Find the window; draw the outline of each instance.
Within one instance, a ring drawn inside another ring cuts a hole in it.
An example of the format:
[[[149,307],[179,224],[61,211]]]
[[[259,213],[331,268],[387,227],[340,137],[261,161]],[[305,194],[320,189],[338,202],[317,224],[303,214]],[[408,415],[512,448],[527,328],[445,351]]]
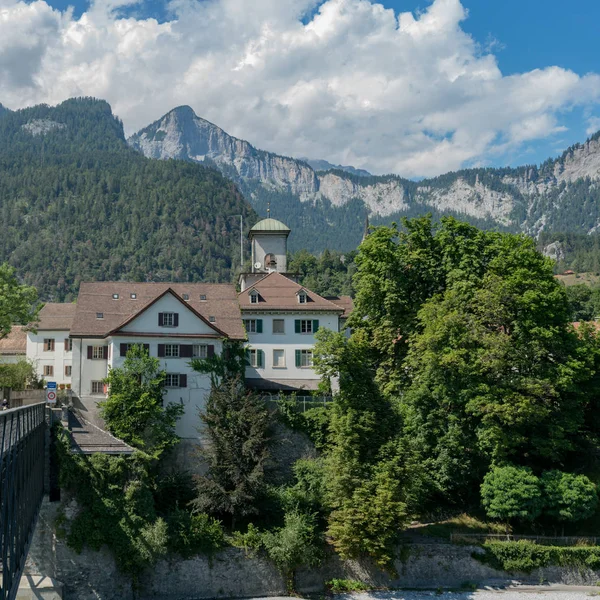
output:
[[[187,375],[183,374],[179,374],[167,373],[165,380],[165,387],[170,388],[178,388],[187,387]]]
[[[264,351],[257,349],[250,349],[248,352],[248,358],[250,366],[254,368],[260,368],[264,367]]]
[[[319,327],[319,321],[317,320],[301,319],[303,320],[295,320],[295,333],[300,334],[312,334],[316,333]]]
[[[103,319],[104,317],[104,316],[102,312],[97,312],[96,314],[96,318],[99,319]]]
[[[178,317],[178,313],[168,312],[159,313],[158,317],[158,321],[159,326],[168,327],[178,327],[179,321]]]
[[[209,322],[213,323],[216,322],[216,317],[214,316],[209,316]]]
[[[259,302],[259,298],[258,294],[254,289],[249,296],[251,305],[252,304],[256,304]]]
[[[204,344],[200,345],[201,344],[195,344],[197,345],[193,345],[193,347],[192,354],[193,358],[199,358],[203,359],[208,357],[208,346]]]
[[[303,304],[307,303],[307,296],[305,292],[300,292],[298,295],[298,302],[301,304]]]
[[[47,338],[49,339],[44,339],[44,351],[54,351],[55,349],[55,340],[52,338]]]
[[[273,319],[273,334],[284,334],[285,332],[285,323],[284,319]]]
[[[92,349],[92,354],[91,358],[94,359],[103,359],[107,358],[107,355],[108,351],[106,346],[93,346]]]
[[[313,366],[313,354],[312,350],[296,350],[296,366],[302,368],[308,368]]]
[[[92,381],[91,384],[91,393],[95,395],[102,394],[104,394],[104,383],[101,381]]]
[[[43,370],[43,375],[46,376],[53,376],[54,374],[54,367],[51,365],[44,365]]]
[[[134,346],[142,346],[145,351],[149,355],[150,351],[150,347],[149,344],[143,344],[125,343],[121,343],[120,346],[120,356],[122,357],[126,357],[130,349]]]
[[[179,345],[175,344],[166,344],[165,347],[165,351],[164,356],[168,358],[169,357],[173,357],[173,358],[181,356],[180,355],[180,350]]]
[[[65,338],[64,341],[64,351],[67,352],[71,352],[73,347],[73,340],[69,338]]]
[[[312,321],[310,320],[302,320],[300,321],[301,325],[301,333],[304,334],[309,334],[313,332]]]
[[[183,293],[182,298],[187,301],[188,299],[189,301],[189,294],[184,294]]]
[[[72,366],[70,365],[66,365],[65,368],[65,376],[67,377],[71,377],[72,371]]]
[[[133,299],[137,299],[137,294],[135,293],[130,293],[130,298]]]
[[[112,295],[112,298],[116,300],[119,299],[119,294],[116,293]]]
[[[244,322],[246,329],[247,333],[262,333],[263,331],[262,323],[262,319],[245,319]]]
[[[282,349],[273,349],[273,368],[285,368],[286,364],[285,363],[285,351]]]
[[[200,297],[200,301],[205,301],[207,300],[207,296],[203,294],[201,294]]]
[[[265,267],[268,269],[276,269],[277,267],[277,260],[275,255],[271,253],[270,253],[265,256]]]

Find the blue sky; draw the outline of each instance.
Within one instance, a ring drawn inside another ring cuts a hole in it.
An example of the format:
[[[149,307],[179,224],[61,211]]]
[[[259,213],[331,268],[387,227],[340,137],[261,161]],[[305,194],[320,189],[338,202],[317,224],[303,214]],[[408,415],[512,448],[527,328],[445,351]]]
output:
[[[188,104],[200,115],[262,148],[290,155],[322,158],[379,172],[394,172],[411,177],[427,176],[474,165],[504,166],[539,162],[588,137],[588,132],[600,128],[600,44],[598,40],[600,1],[584,0],[568,3],[561,0],[384,0],[380,3],[398,13],[413,12],[414,18],[399,28],[374,0],[319,0],[319,7],[301,20],[310,27],[299,32],[298,7],[310,7],[312,0],[175,0],[176,12],[157,0],[128,4],[127,0],[99,0],[91,13],[87,1],[46,0],[56,10],[74,6],[73,18],[48,13],[38,1],[27,15],[18,9],[18,0],[8,0],[8,17],[0,25],[0,101],[13,109],[39,102],[55,103],[73,95],[92,95],[108,99],[130,134],[179,104]],[[119,16],[134,17],[126,26],[119,24]],[[161,25],[148,25],[147,17],[156,18]],[[129,4],[115,13],[110,6]],[[77,21],[88,10],[85,23]]]

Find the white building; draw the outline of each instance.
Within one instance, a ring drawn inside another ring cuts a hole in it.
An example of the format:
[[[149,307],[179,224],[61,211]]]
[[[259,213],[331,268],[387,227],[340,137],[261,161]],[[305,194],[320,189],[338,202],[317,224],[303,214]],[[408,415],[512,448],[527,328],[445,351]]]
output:
[[[319,378],[313,368],[313,349],[315,342],[315,334],[320,327],[340,332],[352,307],[351,297],[325,298],[298,284],[294,275],[287,272],[287,241],[290,231],[285,224],[270,218],[257,223],[250,231],[253,265],[251,273],[243,273],[240,277],[241,291],[238,297],[248,337],[248,355],[250,364],[246,369],[246,382],[248,387],[259,390],[284,392],[305,390],[310,392],[317,389]]]
[[[27,358],[33,362],[39,379],[43,379],[48,382],[56,382],[58,386],[64,389],[72,386],[72,366],[73,362],[72,341],[69,336],[76,309],[76,304],[47,303],[41,310],[35,332],[31,331],[27,332]]]
[[[194,439],[198,437],[199,409],[203,408],[210,389],[209,376],[193,371],[189,364],[192,357],[203,357],[221,353],[224,338],[242,341],[245,337],[234,287],[223,284],[177,284],[100,282],[81,284],[76,311],[70,333],[73,344],[73,375],[72,386],[75,406],[92,422],[98,422],[97,403],[106,397],[107,388],[103,382],[110,368],[122,366],[128,349],[132,344],[143,344],[148,350],[150,355],[159,358],[161,367],[167,372],[165,402],[179,402],[185,407],[184,416],[178,421],[177,432],[181,438]]]

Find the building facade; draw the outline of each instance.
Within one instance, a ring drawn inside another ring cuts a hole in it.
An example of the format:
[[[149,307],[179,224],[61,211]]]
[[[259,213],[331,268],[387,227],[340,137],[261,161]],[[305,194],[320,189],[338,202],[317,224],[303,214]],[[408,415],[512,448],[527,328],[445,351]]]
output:
[[[8,335],[0,339],[0,364],[15,364],[22,360],[26,360],[27,338],[27,333],[24,326],[14,325]]]

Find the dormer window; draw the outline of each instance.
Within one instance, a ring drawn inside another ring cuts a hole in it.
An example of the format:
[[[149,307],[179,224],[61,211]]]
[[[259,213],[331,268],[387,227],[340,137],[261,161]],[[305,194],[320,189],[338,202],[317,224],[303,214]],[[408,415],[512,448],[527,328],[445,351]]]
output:
[[[256,290],[252,290],[249,295],[251,305],[252,304],[258,304],[259,302],[259,296]]]
[[[206,301],[207,299],[206,295],[202,294],[200,296],[200,301]]]
[[[302,291],[297,294],[298,299],[298,303],[302,304],[306,304],[307,302],[307,295],[304,291]]]
[[[188,299],[189,301],[189,294],[184,294],[183,293],[182,298],[187,301]]]
[[[209,316],[209,322],[213,323],[216,322],[216,317],[214,316]]]
[[[137,298],[137,294],[135,293],[131,293],[130,296],[131,299],[135,299]]]
[[[99,319],[103,319],[104,317],[104,316],[102,312],[97,312],[96,314],[96,318]]]
[[[119,299],[119,294],[116,294],[116,293],[112,295],[112,298],[116,300]]]

